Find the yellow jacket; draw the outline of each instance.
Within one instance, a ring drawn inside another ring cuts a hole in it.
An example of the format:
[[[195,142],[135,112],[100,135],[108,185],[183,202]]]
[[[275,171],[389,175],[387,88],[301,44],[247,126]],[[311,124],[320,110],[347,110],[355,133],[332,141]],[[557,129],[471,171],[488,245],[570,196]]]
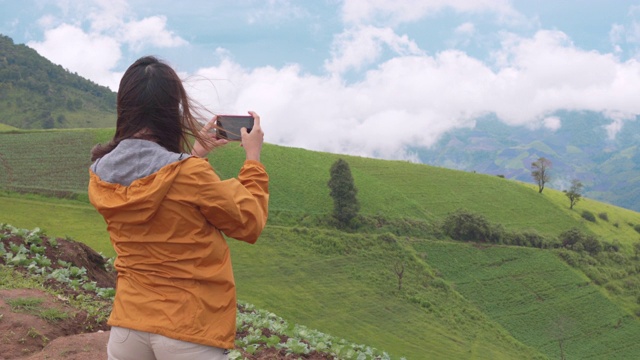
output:
[[[116,292],[112,312],[107,324],[164,335],[176,339],[228,349],[234,347],[236,323],[236,294],[229,250],[223,234],[250,243],[255,242],[266,224],[268,201],[268,176],[262,164],[256,161],[246,161],[240,171],[238,178],[221,181],[206,159],[188,157],[167,164],[149,175],[137,179],[126,185],[106,181],[100,177],[100,164],[90,170],[89,196],[91,202],[104,218],[117,256],[115,264],[118,274]]]

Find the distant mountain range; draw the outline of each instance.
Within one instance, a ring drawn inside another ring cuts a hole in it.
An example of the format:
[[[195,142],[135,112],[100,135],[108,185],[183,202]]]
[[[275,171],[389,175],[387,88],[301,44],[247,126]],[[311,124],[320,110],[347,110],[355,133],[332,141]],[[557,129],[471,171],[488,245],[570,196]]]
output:
[[[531,182],[531,163],[542,156],[552,161],[550,188],[566,190],[572,179],[578,179],[585,185],[584,196],[640,212],[640,122],[628,121],[615,139],[608,139],[604,126],[612,122],[600,114],[589,112],[561,112],[554,115],[561,119],[562,125],[557,131],[508,126],[491,117],[478,120],[475,129],[459,129],[447,134],[431,149],[414,149],[422,163],[449,168],[503,176],[509,179]],[[116,94],[106,87],[98,85],[51,62],[27,46],[16,44],[8,37],[0,35],[0,123],[23,129],[115,127],[115,110]]]
[[[531,175],[531,164],[542,156],[552,161],[551,180],[547,186],[559,190],[568,190],[571,179],[579,179],[584,185],[584,196],[630,209],[640,212],[640,123],[636,121],[627,121],[614,139],[609,139],[605,127],[612,122],[601,114],[590,112],[561,112],[554,115],[561,119],[561,127],[555,131],[543,128],[533,130],[525,127],[508,126],[494,118],[486,118],[478,121],[474,129],[460,129],[447,134],[431,149],[415,149],[423,163],[438,166],[495,175],[526,182],[533,182]]]

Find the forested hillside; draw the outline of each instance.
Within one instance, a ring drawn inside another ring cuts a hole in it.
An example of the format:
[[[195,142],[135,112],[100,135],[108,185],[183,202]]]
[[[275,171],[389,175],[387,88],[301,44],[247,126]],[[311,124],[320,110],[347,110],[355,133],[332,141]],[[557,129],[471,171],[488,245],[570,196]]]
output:
[[[14,44],[11,38],[0,35],[0,123],[23,129],[37,129],[95,127],[115,127],[115,110],[116,94],[106,87],[98,85],[53,63],[41,56],[34,50],[22,44]]]

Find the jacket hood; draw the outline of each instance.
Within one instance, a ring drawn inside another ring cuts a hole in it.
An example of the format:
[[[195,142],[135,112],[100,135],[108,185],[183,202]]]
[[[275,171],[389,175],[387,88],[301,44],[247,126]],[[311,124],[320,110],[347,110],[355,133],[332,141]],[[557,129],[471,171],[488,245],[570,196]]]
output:
[[[128,139],[120,142],[117,147],[108,154],[97,160],[91,165],[90,172],[89,197],[92,204],[104,217],[107,222],[115,221],[133,224],[145,223],[155,215],[163,199],[171,187],[179,171],[182,160],[187,158],[191,155],[170,152],[161,146],[153,142],[139,139]]]

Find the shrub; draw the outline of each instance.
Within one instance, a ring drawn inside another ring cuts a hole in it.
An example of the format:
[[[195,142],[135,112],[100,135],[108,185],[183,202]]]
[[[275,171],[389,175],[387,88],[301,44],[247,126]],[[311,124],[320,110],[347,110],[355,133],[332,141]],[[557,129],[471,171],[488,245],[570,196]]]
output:
[[[638,225],[634,225],[634,227],[633,227],[636,232],[640,233],[640,224],[636,224]]]
[[[583,210],[581,216],[586,220],[592,222],[596,222],[596,218],[594,214],[587,210]]]
[[[443,232],[454,240],[469,241],[491,241],[492,226],[484,216],[473,213],[465,209],[459,209],[456,211],[448,215],[445,219],[443,225]]]
[[[581,241],[584,236],[580,230],[576,228],[572,228],[570,229],[565,231],[559,235],[559,239],[561,242],[562,246],[566,248],[570,248],[575,244]]]
[[[393,234],[389,233],[384,233],[386,234],[382,234],[378,235],[378,240],[388,243],[393,244],[397,243],[397,239],[396,238]]]
[[[605,287],[611,294],[620,295],[623,291],[617,284],[609,283],[608,282],[605,286]]]
[[[592,235],[586,235],[576,228],[572,228],[563,232],[559,235],[559,239],[563,247],[574,250],[579,252],[584,250],[588,252],[593,255],[598,254],[602,249],[602,245],[598,239]]]
[[[526,230],[522,232],[522,234],[525,238],[526,240],[526,244],[524,245],[539,248],[543,248],[545,243],[547,242],[544,236],[540,234],[534,229],[529,229],[531,230]]]
[[[525,237],[522,233],[515,231],[509,233],[504,237],[503,242],[504,244],[509,245],[522,246],[524,245],[526,241]]]
[[[585,250],[591,254],[594,255],[598,254],[602,249],[602,245],[595,236],[591,235],[587,236],[583,239],[582,244],[584,246],[584,250]]]
[[[609,221],[608,214],[605,212],[601,212],[603,213],[599,213],[598,216],[601,219],[605,221]]]
[[[612,242],[604,241],[602,242],[604,251],[613,252],[618,252],[620,249],[620,244],[618,240],[616,239]]]

